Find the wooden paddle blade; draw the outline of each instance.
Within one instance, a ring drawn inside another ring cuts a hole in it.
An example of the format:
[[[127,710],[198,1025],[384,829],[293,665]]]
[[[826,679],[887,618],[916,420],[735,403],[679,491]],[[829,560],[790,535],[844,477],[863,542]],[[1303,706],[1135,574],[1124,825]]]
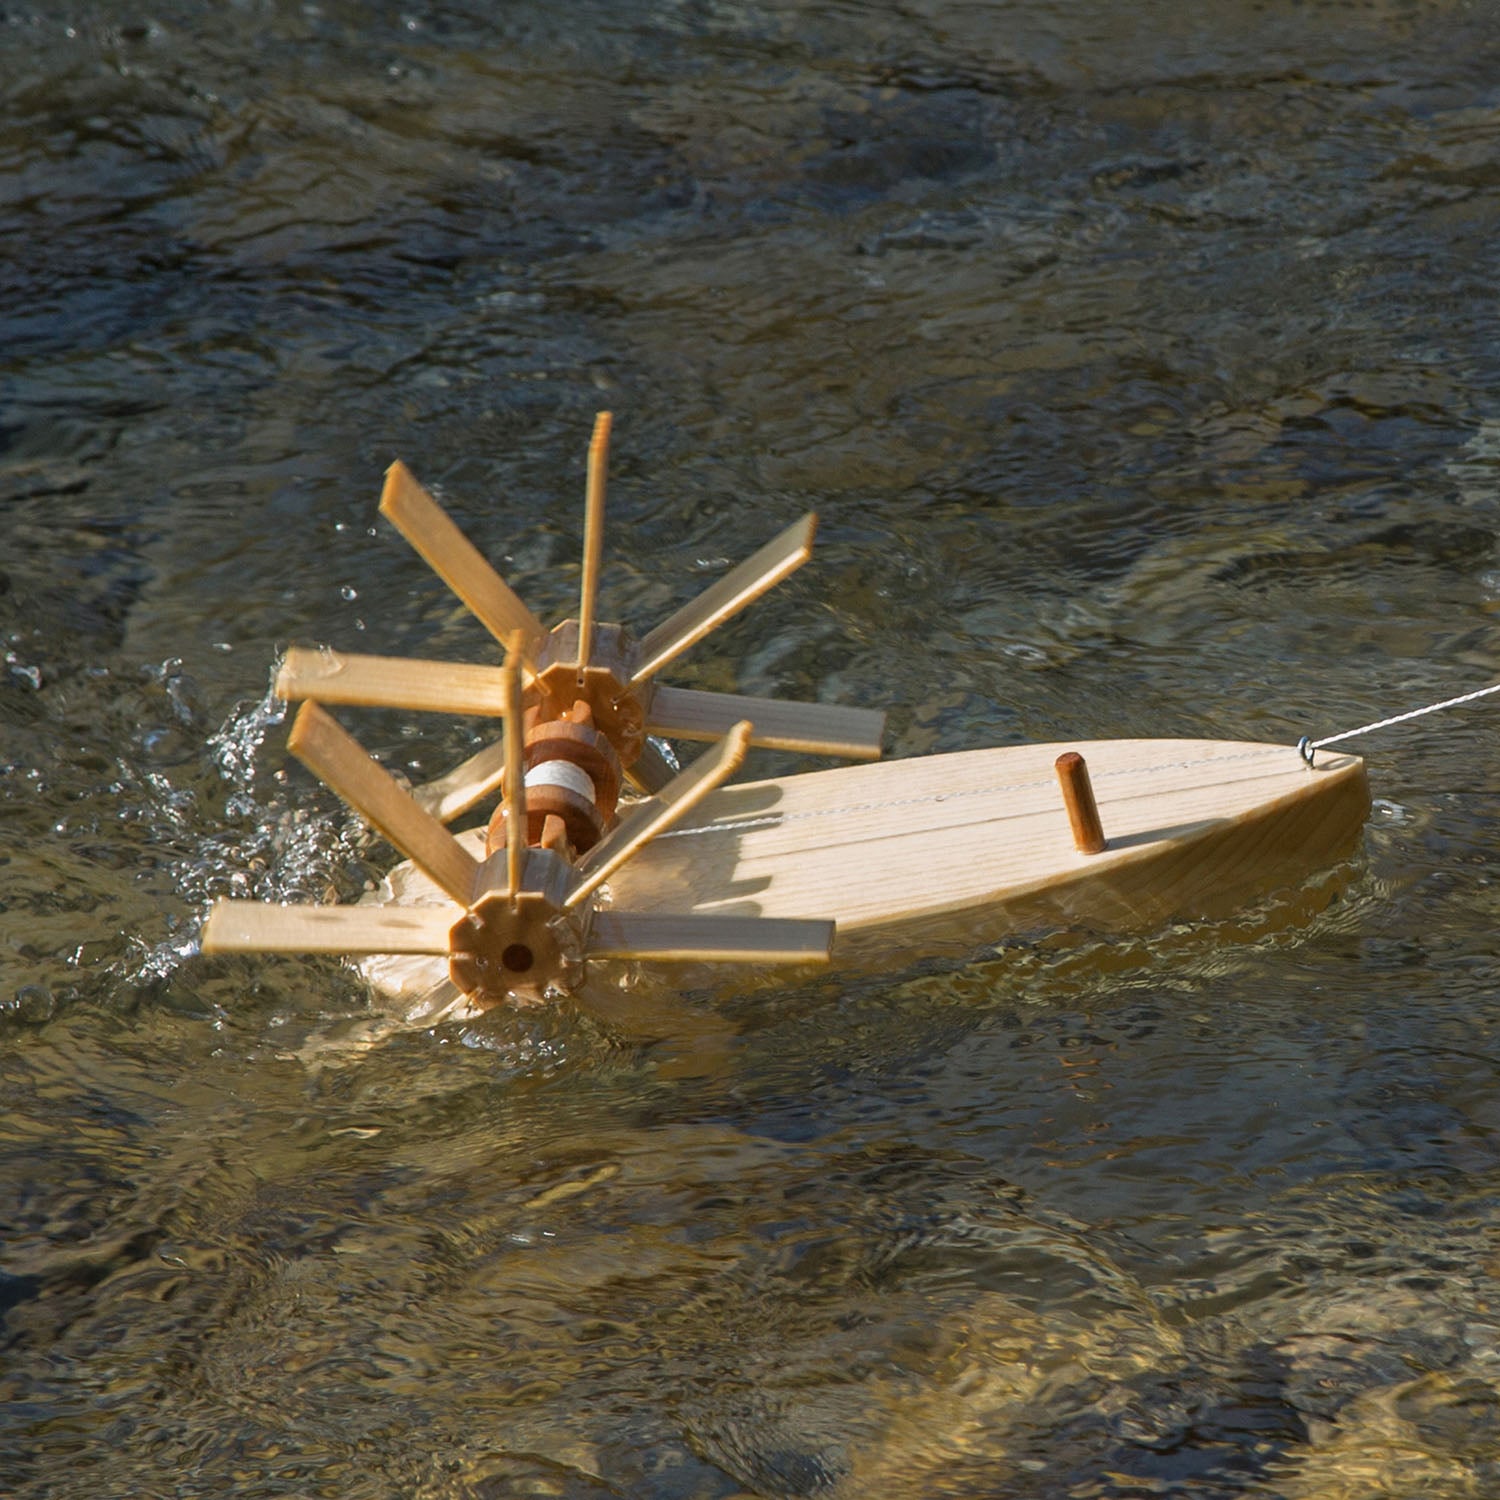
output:
[[[652,631],[639,643],[637,665],[630,686],[636,686],[802,565],[810,555],[817,522],[816,514],[809,513]]]
[[[412,797],[422,809],[447,824],[502,789],[506,748],[502,739],[485,747],[445,774],[414,789]]]
[[[566,906],[576,906],[647,843],[681,819],[734,772],[742,762],[749,744],[751,726],[747,721],[736,724],[722,740],[675,777],[657,795],[631,809],[602,840],[589,851],[578,867],[582,881],[567,895]]]
[[[505,643],[513,631],[522,630],[529,644],[542,638],[547,631],[399,459],[388,470],[379,509],[498,641]]]
[[[588,457],[584,543],[579,613],[577,665],[580,673],[588,663],[591,655],[599,573],[602,554],[605,491],[612,416],[610,412],[600,412],[596,416]]]
[[[448,895],[466,907],[474,898],[479,865],[439,821],[427,812],[316,703],[309,701],[300,709],[288,739],[288,748],[401,852],[423,869]]]
[[[885,716],[883,712],[860,708],[723,694],[659,685],[652,695],[647,732],[665,737],[698,740],[716,738],[741,719],[752,721],[752,746],[863,760],[879,759]]]
[[[453,908],[334,905],[279,905],[243,900],[219,900],[214,904],[201,935],[200,946],[203,953],[260,952],[267,951],[361,955],[377,953],[439,955],[449,952],[449,932],[463,913]]]
[[[504,679],[501,669],[491,666],[291,648],[282,659],[276,679],[276,696],[289,701],[312,699],[325,703],[497,717],[504,713]]]
[[[527,855],[528,821],[526,807],[521,653],[523,637],[516,631],[504,665],[507,704],[503,740],[506,768],[504,780],[504,792],[507,835],[507,897],[513,897],[522,889]]]
[[[771,964],[822,963],[829,962],[836,925],[831,921],[686,914],[668,916],[607,911],[594,914],[587,957],[665,961],[738,962]]]

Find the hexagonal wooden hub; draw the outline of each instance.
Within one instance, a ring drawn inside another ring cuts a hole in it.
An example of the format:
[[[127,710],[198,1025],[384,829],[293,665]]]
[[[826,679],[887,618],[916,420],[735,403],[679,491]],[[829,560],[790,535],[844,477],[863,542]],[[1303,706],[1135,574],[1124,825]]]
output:
[[[590,661],[580,672],[577,661],[578,621],[569,619],[555,628],[541,645],[536,663],[533,687],[543,719],[558,719],[580,699],[589,702],[595,726],[613,745],[623,766],[628,768],[640,755],[645,742],[645,728],[651,690],[650,681],[632,689],[634,643],[622,626],[597,624]]]
[[[512,897],[497,888],[480,897],[451,929],[449,937],[449,973],[454,983],[481,1004],[493,1004],[509,997],[537,1002],[576,987],[587,939],[588,911],[564,907],[563,901],[574,880],[569,864],[548,849],[528,850],[525,887]],[[503,851],[484,868],[503,868]]]

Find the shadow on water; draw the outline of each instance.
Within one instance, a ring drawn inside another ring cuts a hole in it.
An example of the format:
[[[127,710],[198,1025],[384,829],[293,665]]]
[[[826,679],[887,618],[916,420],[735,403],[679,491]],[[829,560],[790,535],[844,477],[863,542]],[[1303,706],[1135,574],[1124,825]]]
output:
[[[160,4],[145,14],[107,0],[70,19],[38,7],[0,10],[0,496],[9,544],[0,563],[0,1489],[23,1500],[87,1493],[225,1497],[780,1496],[1476,1496],[1498,1489],[1496,1222],[1495,754],[1482,709],[1370,743],[1376,807],[1362,856],[1332,884],[1235,919],[1108,945],[1062,933],[953,962],[803,984],[682,992],[648,979],[596,1014],[569,1006],[403,1029],[335,962],[202,959],[193,938],[209,897],[352,898],[384,872],[390,855],[287,759],[267,671],[287,643],[484,660],[491,644],[373,512],[382,469],[403,455],[543,617],[561,618],[576,595],[585,435],[597,407],[616,412],[606,616],[658,620],[807,507],[822,516],[815,563],[673,668],[681,685],[890,706],[893,755],[1033,739],[1179,734],[1295,741],[1484,683],[1498,658],[1497,27],[1486,9],[1455,5],[749,4]],[[360,739],[414,781],[443,771],[481,743],[481,724],[366,713]]]

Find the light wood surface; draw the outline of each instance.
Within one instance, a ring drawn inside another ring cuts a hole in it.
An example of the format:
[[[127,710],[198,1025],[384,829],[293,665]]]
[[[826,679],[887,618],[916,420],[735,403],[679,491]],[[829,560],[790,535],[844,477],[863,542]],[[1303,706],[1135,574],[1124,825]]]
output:
[[[576,905],[636,856],[648,844],[686,816],[740,767],[748,747],[750,728],[749,723],[736,724],[722,740],[678,774],[658,794],[630,809],[578,865],[580,880],[568,898],[568,906]]]
[[[478,863],[441,823],[426,811],[317,703],[309,701],[300,709],[288,739],[288,749],[408,858],[414,860],[452,899],[466,905],[474,897]]]
[[[902,961],[941,952],[970,954],[1011,934],[1058,929],[1147,931],[1172,919],[1224,916],[1259,894],[1295,888],[1356,848],[1370,804],[1363,760],[1328,753],[1310,770],[1293,747],[1198,740],[1118,740],[1009,747],[857,766],[720,788],[609,874],[612,908],[644,915],[702,914],[835,920],[834,964]],[[1070,749],[1086,757],[1108,848],[1093,856],[1077,852],[1053,764]],[[364,967],[371,980],[407,1000],[445,979],[443,966],[413,958]],[[389,881],[402,903],[436,900],[432,884],[409,866],[400,866]]]
[[[591,657],[603,539],[606,480],[612,415],[601,411],[596,417],[588,453],[583,552],[578,620],[577,668],[581,673]]]
[[[834,923],[824,921],[769,920],[756,917],[651,915],[602,910],[594,915],[588,949],[588,957],[673,961],[775,963],[828,963],[835,934]]]
[[[423,712],[436,712],[497,717],[505,711],[504,679],[500,666],[366,655],[294,647],[287,651],[278,670],[275,687],[277,696],[288,701],[315,699],[326,704],[387,707]]]
[[[503,788],[505,752],[503,739],[484,747],[447,773],[414,789],[412,795],[418,805],[444,823],[449,823]]]
[[[774,917],[826,917],[838,922],[837,957],[870,937],[895,937],[940,919],[961,918],[976,942],[1034,924],[1143,929],[1175,916],[1213,915],[1232,909],[1250,891],[1292,885],[1346,854],[1356,843],[1370,803],[1361,760],[1334,756],[1310,770],[1293,747],[1189,740],[1115,740],[992,749],[845,768],[722,789],[704,802],[693,816],[643,850],[610,884],[615,903],[636,911],[710,911]],[[1087,760],[1107,848],[1093,855],[1077,852],[1054,769],[1056,758],[1071,749]]]
[[[637,686],[806,562],[811,552],[817,519],[811,512],[785,530],[739,566],[646,635],[639,644],[631,685]]]
[[[400,460],[395,461],[388,470],[379,509],[500,643],[504,644],[512,632],[522,630],[530,643],[539,640],[547,631]]]
[[[701,740],[716,739],[741,719],[752,723],[751,744],[759,747],[862,760],[880,758],[885,717],[883,712],[845,706],[745,696],[657,685],[652,695],[648,715],[648,732],[667,738]]]
[[[528,824],[524,772],[524,735],[521,655],[524,637],[517,631],[513,636],[504,667],[507,705],[503,728],[503,739],[505,760],[504,791],[506,814],[506,894],[514,897],[522,888],[527,859]]]
[[[200,942],[204,953],[282,951],[358,955],[381,953],[447,956],[450,930],[463,914],[459,906],[419,907],[359,905],[280,905],[244,900],[221,900],[215,903],[205,924]]]

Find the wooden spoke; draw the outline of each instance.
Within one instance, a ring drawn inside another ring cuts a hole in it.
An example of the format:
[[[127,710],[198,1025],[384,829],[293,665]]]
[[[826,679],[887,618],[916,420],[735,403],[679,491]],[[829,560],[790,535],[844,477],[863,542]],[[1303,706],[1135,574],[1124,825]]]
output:
[[[567,906],[577,905],[645,845],[682,818],[735,771],[742,762],[749,742],[750,724],[741,721],[723,739],[672,780],[659,794],[631,809],[584,858],[578,867],[582,879],[567,897]]]
[[[422,809],[445,823],[449,823],[501,789],[504,775],[505,748],[503,739],[486,746],[444,775],[415,788],[412,797]]]
[[[344,905],[276,905],[254,901],[222,900],[215,902],[203,930],[200,943],[203,953],[272,951],[361,955],[376,953],[440,955],[449,952],[449,931],[463,913],[453,908]]]
[[[704,915],[670,916],[603,911],[594,915],[588,954],[590,958],[629,958],[662,961],[712,961],[758,963],[827,963],[830,959],[836,925],[831,921]]]
[[[752,746],[864,760],[880,758],[885,715],[881,712],[851,707],[742,696],[661,686],[656,687],[651,700],[648,732],[670,738],[697,740],[717,738],[738,720],[747,719],[753,723]]]
[[[427,812],[316,703],[309,701],[299,711],[287,743],[292,752],[399,850],[423,869],[448,895],[466,907],[473,898],[479,865],[436,818]]]
[[[276,677],[276,696],[291,701],[314,699],[324,703],[498,717],[504,712],[504,677],[499,667],[293,648],[285,654]]]
[[[515,897],[523,886],[527,852],[528,822],[526,808],[521,652],[523,638],[520,632],[516,632],[505,662],[507,708],[504,721],[504,746],[505,762],[504,791],[507,833],[507,897]]]
[[[639,684],[802,565],[810,555],[817,518],[809,513],[642,639],[631,687]]]
[[[678,772],[660,748],[649,740],[645,740],[639,757],[625,769],[625,776],[638,790],[653,794],[665,787]]]
[[[500,643],[505,643],[511,633],[520,629],[530,643],[540,640],[547,631],[465,536],[433,497],[419,483],[399,459],[389,467],[379,509]]]
[[[577,667],[581,673],[588,663],[591,655],[603,536],[605,491],[612,416],[610,412],[599,412],[596,417],[588,457],[584,543],[579,615]]]

